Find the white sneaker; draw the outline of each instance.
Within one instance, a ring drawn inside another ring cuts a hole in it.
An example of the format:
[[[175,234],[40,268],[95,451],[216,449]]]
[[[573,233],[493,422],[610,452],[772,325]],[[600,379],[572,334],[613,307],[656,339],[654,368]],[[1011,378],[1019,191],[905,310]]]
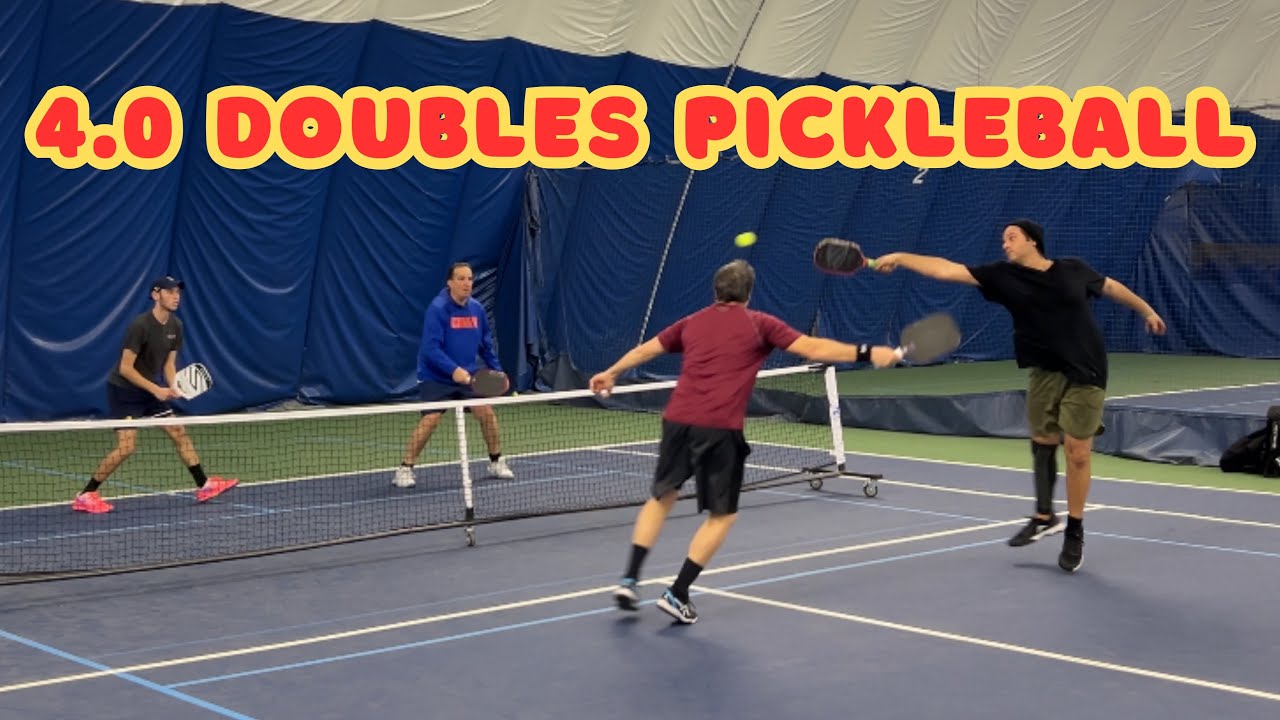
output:
[[[413,468],[402,465],[396,469],[393,481],[394,486],[400,488],[410,488],[415,486],[416,482],[414,477]]]
[[[500,456],[497,461],[490,462],[488,466],[489,474],[494,477],[502,479],[514,479],[515,475],[508,465],[505,456]]]

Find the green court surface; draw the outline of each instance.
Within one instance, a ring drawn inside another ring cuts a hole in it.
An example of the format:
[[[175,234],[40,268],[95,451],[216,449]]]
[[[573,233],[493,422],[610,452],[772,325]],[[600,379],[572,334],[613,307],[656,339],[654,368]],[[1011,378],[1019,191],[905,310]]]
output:
[[[290,413],[255,413],[255,422],[188,425],[206,472],[253,482],[325,476],[393,468],[400,460],[404,445],[419,417],[415,411],[396,408],[394,412],[348,417],[315,410]],[[70,501],[114,443],[114,435],[104,426],[90,430],[0,433],[0,507]],[[620,443],[657,441],[661,425],[656,413],[609,410],[579,400],[574,405],[537,402],[499,407],[504,452],[510,456]],[[1271,382],[1280,377],[1280,361],[1146,355],[1113,355],[1111,396]],[[1011,361],[839,373],[841,395],[952,394],[1021,389],[1024,375]],[[924,435],[845,428],[845,447],[850,451],[1021,469],[1028,466],[1029,451],[1025,440]],[[139,434],[137,451],[103,487],[104,496],[188,490],[194,487],[166,435],[152,427]],[[1280,482],[1253,476],[1223,474],[1215,468],[1165,465],[1094,454],[1094,475],[1147,481],[1275,491]],[[832,445],[828,426],[753,418],[746,427],[749,441],[824,448]],[[418,462],[424,464],[456,462],[458,455],[454,417],[446,415]],[[820,374],[762,378],[758,386],[820,398],[823,392]],[[483,458],[485,450],[477,422],[467,419],[469,457]],[[660,408],[663,395],[648,400]]]
[[[419,418],[417,411],[401,410],[389,413],[352,417],[314,411],[286,414],[290,419],[274,420],[271,413],[259,413],[254,422],[186,425],[207,473],[253,482],[332,476],[363,471],[392,469],[400,462],[406,442]],[[85,485],[98,463],[114,446],[114,435],[105,424],[97,429],[48,432],[0,433],[0,507],[67,501]],[[509,457],[623,443],[656,442],[660,435],[660,416],[656,413],[530,402],[498,408],[503,452]],[[139,430],[136,451],[100,490],[107,497],[146,492],[189,490],[194,486],[167,436],[158,427]],[[749,420],[747,434],[755,442],[826,448],[832,447],[830,427],[760,418]],[[446,413],[417,462],[421,465],[456,462],[459,456],[455,417]],[[473,462],[486,456],[480,425],[469,415],[466,421],[468,455]]]
[[[1280,382],[1280,360],[1148,354],[1110,354],[1109,397],[1181,391],[1204,388]],[[843,372],[838,375],[840,395],[858,396],[925,395],[953,395],[1025,389],[1025,372],[1010,361],[959,363],[922,367],[901,367],[872,372],[864,371]]]

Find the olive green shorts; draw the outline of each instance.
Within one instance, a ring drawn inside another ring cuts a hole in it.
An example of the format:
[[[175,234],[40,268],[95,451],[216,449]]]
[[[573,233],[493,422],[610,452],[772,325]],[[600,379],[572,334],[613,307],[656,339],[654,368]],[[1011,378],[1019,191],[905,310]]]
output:
[[[1033,436],[1057,436],[1063,434],[1079,439],[1091,438],[1103,431],[1103,410],[1105,399],[1105,390],[1096,386],[1071,383],[1062,373],[1034,368],[1030,368],[1026,406],[1029,427]]]

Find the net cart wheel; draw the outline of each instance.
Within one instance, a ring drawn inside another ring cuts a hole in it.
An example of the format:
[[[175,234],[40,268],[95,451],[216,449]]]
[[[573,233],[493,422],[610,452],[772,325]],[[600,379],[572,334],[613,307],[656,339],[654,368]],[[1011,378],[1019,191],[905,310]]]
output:
[[[874,481],[864,483],[863,488],[863,492],[866,497],[873,498],[878,495],[878,484]]]
[[[474,547],[476,543],[475,536],[475,529],[472,527],[465,528],[466,542],[468,547]]]
[[[821,490],[824,484],[823,478],[815,478],[808,481],[810,487],[814,490]]]

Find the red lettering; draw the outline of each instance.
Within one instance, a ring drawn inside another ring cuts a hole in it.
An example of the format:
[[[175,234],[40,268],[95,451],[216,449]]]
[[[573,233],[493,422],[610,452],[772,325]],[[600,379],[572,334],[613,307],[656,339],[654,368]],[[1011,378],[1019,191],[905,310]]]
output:
[[[158,158],[168,151],[173,138],[173,121],[168,107],[160,98],[150,97],[138,97],[129,104],[125,111],[121,131],[124,143],[133,156],[140,159],[151,160]]]
[[[616,136],[616,140],[603,137],[594,137],[587,143],[590,150],[596,157],[611,159],[619,159],[629,156],[637,150],[640,142],[639,132],[634,126],[622,118],[634,117],[639,112],[635,102],[629,98],[621,96],[602,97],[591,109],[592,122],[598,131]]]
[[[1000,158],[1008,152],[1008,142],[1001,138],[992,137],[1003,132],[1005,128],[1004,115],[1010,110],[1010,101],[1006,98],[973,97],[964,102],[964,144],[968,153],[974,158]]]
[[[1052,98],[1040,96],[1022,98],[1018,103],[1017,112],[1017,141],[1021,151],[1030,157],[1038,159],[1048,159],[1059,155],[1066,147],[1066,134],[1061,125],[1066,113],[1060,102]]]
[[[691,158],[698,160],[706,159],[709,154],[709,143],[722,141],[731,135],[736,124],[736,113],[731,100],[719,97],[695,97],[688,101],[685,108],[684,147]]]
[[[230,96],[217,99],[216,118],[216,139],[218,152],[230,159],[247,159],[261,153],[266,147],[271,137],[272,129],[272,120],[268,108],[256,98]],[[248,131],[244,137],[240,137],[241,117],[248,121]]]
[[[918,157],[945,157],[951,154],[954,149],[955,141],[952,137],[931,135],[931,110],[929,104],[919,98],[909,98],[906,103],[904,113],[905,143],[909,152]]]
[[[352,142],[357,153],[367,158],[384,159],[393,157],[401,152],[408,146],[411,121],[409,104],[405,100],[398,98],[388,98],[385,103],[386,127],[384,136],[380,139],[377,130],[378,107],[372,98],[357,97],[352,101],[351,134]]]
[[[1081,104],[1072,141],[1073,152],[1080,158],[1091,158],[1098,148],[1106,151],[1112,158],[1122,158],[1129,153],[1128,139],[1119,109],[1111,99],[1104,97],[1091,97],[1084,100]]]
[[[37,145],[42,148],[57,148],[60,155],[64,158],[76,158],[79,148],[86,142],[86,133],[79,128],[80,111],[78,101],[72,97],[61,96],[52,101],[35,128],[34,137]]]
[[[579,149],[579,142],[571,136],[577,127],[573,116],[581,109],[581,101],[577,98],[539,97],[534,99],[534,145],[537,152],[541,157],[552,158],[564,158],[576,155]]]
[[[419,102],[419,144],[427,156],[442,159],[456,158],[466,152],[468,141],[467,133],[461,124],[465,115],[465,108],[462,102],[452,97],[426,97]]]
[[[1243,137],[1225,137],[1221,135],[1219,107],[1212,98],[1199,98],[1194,106],[1195,116],[1196,139],[1199,150],[1206,155],[1213,157],[1232,158],[1240,156],[1245,150],[1246,143]]]
[[[1137,112],[1137,122],[1138,144],[1141,151],[1149,157],[1176,158],[1186,150],[1186,138],[1176,136],[1163,135],[1165,114],[1160,103],[1151,98],[1143,98],[1138,101]]]
[[[498,103],[491,98],[479,98],[476,107],[476,146],[480,153],[489,158],[517,158],[524,150],[525,142],[522,136],[501,135],[501,122],[505,119],[500,111]]]
[[[746,148],[752,156],[762,158],[768,156],[770,145],[770,110],[768,102],[762,97],[748,97],[745,102],[744,115]]]
[[[817,159],[827,156],[834,149],[834,140],[829,133],[823,133],[813,138],[804,133],[804,124],[807,119],[815,117],[826,117],[832,112],[833,105],[829,100],[819,97],[799,97],[782,110],[779,126],[779,132],[784,146],[798,157]]]
[[[848,97],[843,104],[843,121],[844,149],[847,155],[857,158],[865,157],[868,147],[880,158],[891,158],[896,152],[896,147],[887,129],[888,123],[894,112],[894,103],[889,97],[876,97],[870,108],[866,106],[864,99],[859,97]]]
[[[313,159],[324,157],[336,149],[342,137],[342,120],[338,111],[327,99],[311,96],[304,96],[291,101],[281,114],[279,131],[282,144],[291,153],[300,158]]]

